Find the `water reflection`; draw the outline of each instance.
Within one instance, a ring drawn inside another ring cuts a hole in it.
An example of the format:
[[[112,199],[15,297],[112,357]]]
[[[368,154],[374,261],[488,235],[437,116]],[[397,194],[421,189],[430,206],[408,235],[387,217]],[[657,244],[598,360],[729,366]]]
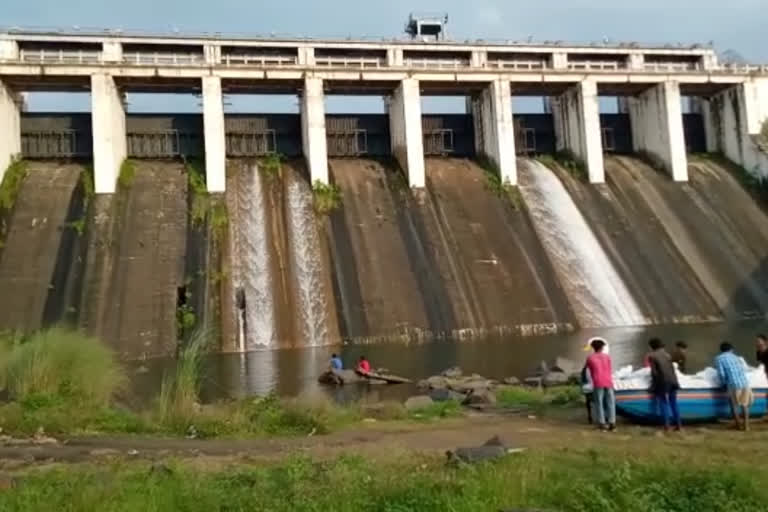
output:
[[[459,365],[467,372],[499,379],[509,376],[526,377],[543,360],[549,361],[559,356],[581,361],[587,356],[582,347],[591,336],[601,335],[611,343],[611,353],[616,367],[630,364],[638,366],[647,350],[647,340],[655,335],[661,338],[671,347],[678,340],[685,340],[689,346],[689,368],[694,371],[710,365],[721,341],[727,338],[751,363],[754,356],[754,337],[757,332],[768,330],[768,324],[762,321],[734,324],[682,325],[582,330],[576,333],[524,338],[510,337],[496,337],[469,342],[444,341],[414,345],[390,344],[256,351],[244,354],[221,354],[209,356],[205,362],[203,397],[205,401],[221,398],[262,395],[273,392],[283,396],[292,396],[321,389],[340,402],[365,398],[370,400],[399,399],[414,392],[414,386],[387,386],[373,385],[351,386],[335,389],[321,387],[317,382],[317,376],[324,371],[333,352],[340,353],[346,367],[353,367],[360,355],[366,355],[375,367],[384,367],[395,373],[417,380],[437,373],[451,366]],[[142,373],[136,373],[135,388],[141,396],[150,397],[159,391],[163,371],[172,366],[172,361],[152,361]]]

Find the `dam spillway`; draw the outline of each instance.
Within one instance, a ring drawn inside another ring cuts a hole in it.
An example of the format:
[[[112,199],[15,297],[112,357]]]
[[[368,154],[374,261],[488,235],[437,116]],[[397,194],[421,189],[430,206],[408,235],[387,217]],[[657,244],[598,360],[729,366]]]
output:
[[[44,179],[27,174],[15,202],[0,213],[10,228],[0,258],[0,276],[23,297],[0,313],[0,328],[34,329],[64,320],[108,340],[124,358],[140,358],[172,353],[187,335],[186,321],[218,330],[222,351],[242,351],[359,342],[477,337],[491,333],[532,334],[597,326],[698,322],[763,317],[768,307],[764,266],[765,216],[760,200],[738,180],[768,177],[768,158],[758,138],[768,111],[768,68],[722,66],[710,48],[605,47],[598,52],[576,46],[473,44],[374,43],[334,41],[285,41],[277,58],[267,40],[221,42],[211,38],[143,39],[146,48],[119,35],[108,44],[90,35],[7,33],[0,44],[0,126],[0,174],[19,156],[50,172],[61,161],[92,173],[93,196],[82,202],[73,171],[53,202]],[[43,76],[46,90],[90,90],[91,113],[61,115],[21,112],[17,98]],[[124,93],[159,92],[202,93],[202,114],[139,115],[126,112]],[[300,114],[225,114],[224,94],[296,94]],[[387,114],[347,115],[325,113],[325,98],[334,93],[384,96]],[[464,114],[424,114],[422,97],[455,94],[467,98]],[[337,187],[343,200],[332,212],[321,212],[314,206],[319,185]],[[513,96],[546,97],[545,113],[530,115],[512,112]],[[120,184],[125,161],[135,162],[135,179],[129,188]],[[600,99],[618,97],[619,114],[601,114]],[[187,163],[199,160],[202,184],[191,187]],[[37,215],[53,221],[54,229],[25,230]],[[573,176],[562,164],[563,158],[580,164],[583,176]],[[208,207],[201,220],[190,213],[200,199]],[[546,165],[520,156],[550,155]],[[222,195],[227,215],[210,206]],[[688,154],[717,154],[732,164]],[[61,46],[56,54],[39,49],[41,36],[47,48]],[[178,53],[180,40],[190,47],[186,58]],[[40,263],[24,257],[39,247]],[[686,97],[692,111],[681,110]]]

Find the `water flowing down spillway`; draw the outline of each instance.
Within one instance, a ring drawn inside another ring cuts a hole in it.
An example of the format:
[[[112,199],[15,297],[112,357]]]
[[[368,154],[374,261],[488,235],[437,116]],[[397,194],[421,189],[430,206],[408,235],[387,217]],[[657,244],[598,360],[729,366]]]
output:
[[[296,334],[300,339],[295,341],[302,346],[314,346],[328,344],[332,335],[329,326],[333,317],[331,300],[328,292],[323,257],[323,249],[318,231],[311,189],[299,176],[292,172],[287,172],[285,176],[286,182],[286,210],[288,245],[290,253],[289,258],[292,268]]]
[[[250,165],[241,169],[235,198],[236,202],[235,214],[236,220],[232,235],[236,254],[233,279],[236,290],[243,295],[245,308],[239,312],[239,350],[258,347],[272,347],[276,341],[276,318],[271,267],[271,255],[268,245],[268,227],[267,203],[261,174],[255,165]]]
[[[524,160],[520,168],[520,190],[532,217],[535,229],[551,260],[579,321],[582,327],[594,327],[628,325],[638,325],[646,323],[641,311],[566,189],[553,171],[536,161]]]

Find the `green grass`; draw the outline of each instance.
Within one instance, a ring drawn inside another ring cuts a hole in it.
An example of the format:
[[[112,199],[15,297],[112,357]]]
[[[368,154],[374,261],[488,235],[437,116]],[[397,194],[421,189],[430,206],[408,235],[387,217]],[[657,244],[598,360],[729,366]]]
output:
[[[135,178],[136,169],[136,165],[134,161],[126,158],[121,164],[119,171],[118,182],[118,186],[123,189],[129,189],[133,185]]]
[[[521,193],[517,187],[507,182],[502,182],[500,171],[495,163],[487,157],[481,156],[478,160],[483,170],[487,180],[487,188],[495,195],[500,198],[507,200],[514,210],[522,210],[524,203]]]
[[[214,240],[219,241],[226,235],[229,219],[225,199],[222,194],[212,194],[208,192],[205,180],[205,171],[202,161],[192,159],[185,162],[188,179],[188,191],[191,197],[190,206],[190,222],[194,228],[201,228],[207,223]]]
[[[536,157],[539,162],[550,168],[559,166],[566,170],[570,175],[579,180],[584,181],[588,181],[588,174],[585,163],[570,150],[562,150],[552,155],[540,155]]]
[[[180,352],[175,368],[164,376],[157,405],[158,418],[161,425],[168,426],[172,429],[186,428],[193,422],[192,418],[195,414],[198,405],[201,380],[201,368],[202,358],[207,350],[209,341],[206,333],[201,330],[196,330]]]
[[[517,386],[503,387],[496,391],[497,402],[499,406],[509,408],[528,407],[540,410],[545,409],[551,406],[574,406],[582,403],[584,399],[581,391],[578,386],[561,386],[542,389]]]
[[[258,169],[270,180],[280,179],[282,176],[282,163],[283,159],[281,155],[276,153],[272,153],[261,159]]]
[[[123,462],[39,471],[24,475],[16,489],[0,493],[0,509],[10,511],[66,510],[72,512],[129,512],[259,510],[274,512],[477,512],[509,509],[576,512],[756,512],[766,510],[768,472],[764,465],[752,466],[745,461],[727,466],[706,465],[698,468],[668,457],[666,450],[651,451],[642,459],[628,459],[577,448],[558,452],[547,451],[510,456],[498,462],[456,467],[446,466],[443,458],[418,456],[380,461],[346,454],[328,462],[294,456],[272,464],[242,464],[208,469],[179,462],[169,462],[170,474],[151,472],[149,463]]]
[[[325,184],[318,180],[314,183],[312,188],[313,194],[313,203],[315,211],[321,215],[326,215],[341,207],[342,203],[342,193],[339,187],[334,184]]]
[[[454,400],[447,400],[449,401],[436,402],[424,408],[413,410],[408,413],[408,418],[423,421],[429,421],[437,419],[456,417],[460,417],[464,414],[464,410],[459,402]]]

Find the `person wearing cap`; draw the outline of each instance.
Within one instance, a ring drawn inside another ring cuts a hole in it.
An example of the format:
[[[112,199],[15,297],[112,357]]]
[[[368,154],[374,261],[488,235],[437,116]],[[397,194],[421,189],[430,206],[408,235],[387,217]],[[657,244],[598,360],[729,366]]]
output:
[[[588,423],[593,425],[593,405],[594,399],[593,394],[594,390],[594,386],[590,371],[585,362],[581,372],[581,386],[582,392],[585,398],[585,407],[586,407]],[[591,338],[584,347],[584,351],[591,351],[591,343],[593,340],[599,338]],[[609,354],[609,347],[607,341],[602,351],[606,354]]]
[[[616,417],[615,396],[613,386],[612,363],[610,356],[604,350],[606,343],[602,338],[593,338],[589,344],[594,352],[587,358],[586,364],[591,376],[594,388],[593,393],[594,413],[601,430],[616,431]]]

